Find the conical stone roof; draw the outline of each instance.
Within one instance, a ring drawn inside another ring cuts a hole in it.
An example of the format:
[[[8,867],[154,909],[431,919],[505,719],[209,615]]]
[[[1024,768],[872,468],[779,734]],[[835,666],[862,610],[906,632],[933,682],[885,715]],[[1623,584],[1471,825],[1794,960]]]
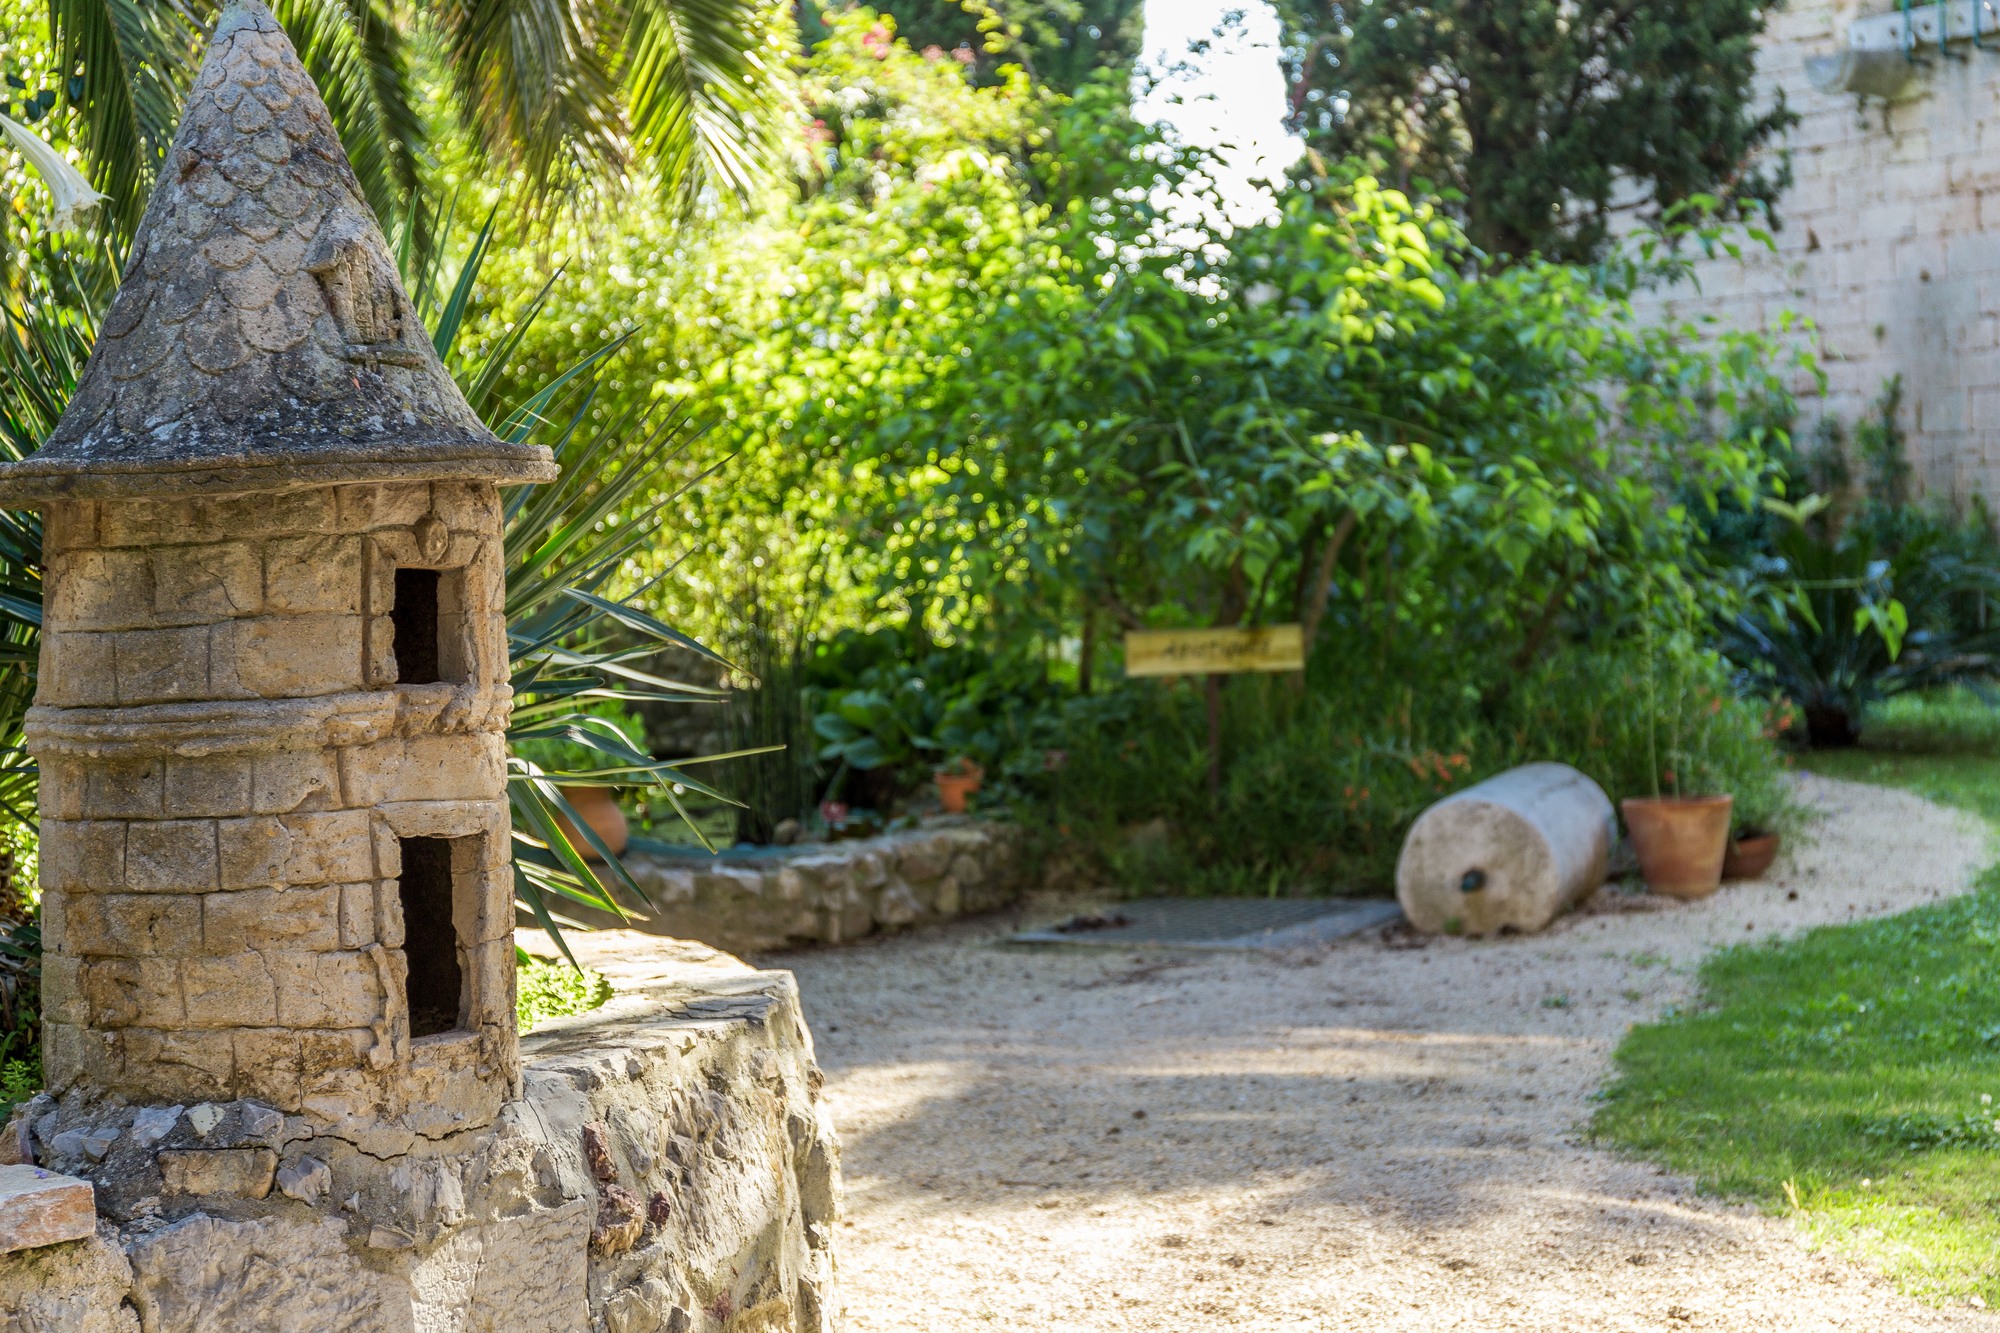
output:
[[[31,503],[52,498],[270,490],[351,480],[485,478],[507,483],[551,480],[557,473],[547,448],[502,442],[479,421],[442,365],[405,291],[322,101],[280,25],[259,0],[235,0],[223,13],[134,243],[121,288],[107,315],[77,391],[45,447],[22,462],[0,465],[0,502]]]

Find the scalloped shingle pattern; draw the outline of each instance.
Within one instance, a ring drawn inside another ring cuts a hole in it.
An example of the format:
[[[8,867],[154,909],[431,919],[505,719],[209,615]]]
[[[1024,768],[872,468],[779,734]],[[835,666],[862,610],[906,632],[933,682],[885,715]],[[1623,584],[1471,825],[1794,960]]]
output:
[[[487,474],[536,481],[553,472],[546,449],[502,443],[481,424],[445,370],[408,298],[321,98],[281,27],[258,0],[238,0],[221,19],[137,236],[122,284],[70,407],[40,453],[0,471],[0,489],[31,490],[39,477],[45,490],[87,492],[89,474],[184,473],[219,467],[217,479],[299,464],[311,473],[371,476],[441,459],[494,461]]]

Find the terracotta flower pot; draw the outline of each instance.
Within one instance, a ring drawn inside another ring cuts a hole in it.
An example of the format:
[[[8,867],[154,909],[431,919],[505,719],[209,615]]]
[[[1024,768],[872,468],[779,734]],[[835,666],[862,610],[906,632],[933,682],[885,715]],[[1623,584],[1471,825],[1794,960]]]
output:
[[[968,763],[957,769],[936,772],[935,779],[942,808],[946,813],[965,813],[968,797],[982,786],[984,773],[980,765]]]
[[[1699,899],[1718,890],[1727,847],[1733,797],[1724,796],[1626,799],[1621,805],[1645,882],[1652,891],[1682,899]]]
[[[626,816],[609,788],[594,786],[564,786],[557,788],[584,822],[602,841],[614,856],[623,853],[629,841],[629,828]],[[558,816],[558,826],[588,860],[603,859],[566,818]]]
[[[1780,835],[1773,833],[1764,833],[1730,840],[1722,871],[1724,880],[1755,879],[1764,874],[1773,862],[1780,848]]]

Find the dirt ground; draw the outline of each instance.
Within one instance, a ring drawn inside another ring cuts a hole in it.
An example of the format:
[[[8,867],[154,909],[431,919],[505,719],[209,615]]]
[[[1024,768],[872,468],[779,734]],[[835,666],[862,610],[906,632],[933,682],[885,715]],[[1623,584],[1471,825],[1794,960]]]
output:
[[[838,1260],[851,1333],[980,1330],[1661,1330],[2000,1329],[2000,1319],[1969,1308],[1925,1308],[1854,1263],[1806,1250],[1787,1221],[1696,1197],[1687,1181],[1582,1145],[1579,1134],[1623,1030],[1689,995],[1692,964],[1713,946],[1896,911],[1962,891],[1989,854],[1979,822],[1901,793],[1807,777],[1805,795],[1832,816],[1762,884],[1731,886],[1703,904],[1673,905],[1609,890],[1541,936],[1396,948],[1371,934],[1298,956],[1033,951],[995,944],[1022,920],[1059,920],[1076,902],[1041,899],[1020,913],[874,943],[759,960],[797,971],[844,1144],[847,1199]]]

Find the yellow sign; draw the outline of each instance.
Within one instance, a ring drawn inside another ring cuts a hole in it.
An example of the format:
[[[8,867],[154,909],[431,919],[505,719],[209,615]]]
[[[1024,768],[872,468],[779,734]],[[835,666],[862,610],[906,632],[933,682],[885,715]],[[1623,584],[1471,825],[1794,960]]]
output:
[[[1297,671],[1304,669],[1304,645],[1301,625],[1288,624],[1262,627],[1132,631],[1126,635],[1126,675],[1131,677]]]

